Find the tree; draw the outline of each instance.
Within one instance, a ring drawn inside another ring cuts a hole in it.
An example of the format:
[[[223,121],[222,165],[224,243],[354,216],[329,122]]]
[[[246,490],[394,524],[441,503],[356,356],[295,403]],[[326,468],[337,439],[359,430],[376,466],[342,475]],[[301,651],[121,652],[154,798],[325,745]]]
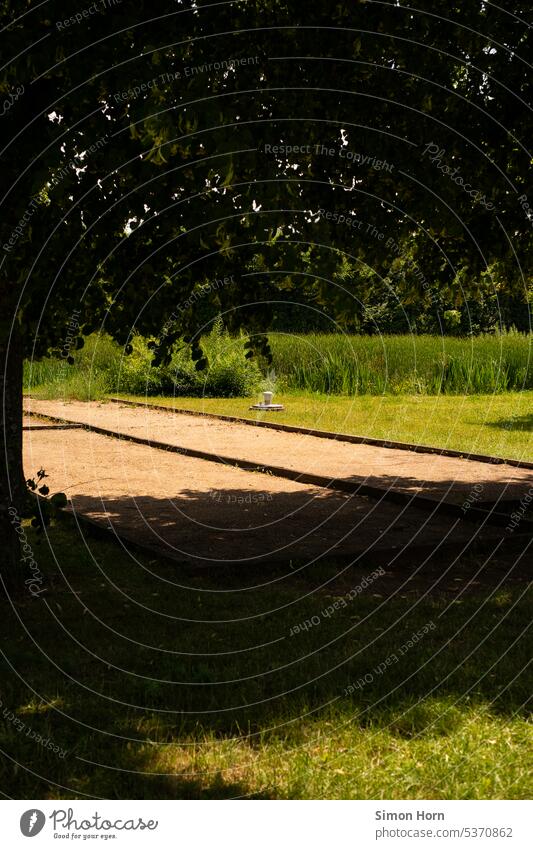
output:
[[[283,0],[252,0],[214,4],[184,1],[154,17],[152,4],[100,0],[87,4],[0,2],[6,64],[0,78],[4,101],[1,118],[5,142],[1,155],[0,292],[4,309],[0,332],[3,416],[0,525],[5,543],[14,539],[5,510],[23,499],[20,420],[22,360],[81,345],[83,335],[99,327],[111,333],[127,350],[133,330],[156,338],[155,357],[163,361],[178,338],[188,340],[199,367],[204,367],[197,291],[223,312],[228,328],[244,327],[251,335],[250,350],[268,355],[267,332],[275,316],[278,293],[297,300],[301,292],[338,320],[352,319],[354,294],[364,299],[368,268],[383,278],[395,273],[403,292],[412,299],[429,299],[435,286],[447,303],[474,296],[481,285],[525,301],[532,284],[525,271],[531,258],[531,202],[525,188],[531,162],[525,144],[530,127],[529,90],[530,29],[519,1],[502,8],[480,1],[465,5],[434,0],[428,9],[416,10],[403,0],[395,4],[320,1],[300,8]],[[336,285],[333,278],[345,260],[362,269],[356,286]],[[231,285],[205,285],[231,277]]]

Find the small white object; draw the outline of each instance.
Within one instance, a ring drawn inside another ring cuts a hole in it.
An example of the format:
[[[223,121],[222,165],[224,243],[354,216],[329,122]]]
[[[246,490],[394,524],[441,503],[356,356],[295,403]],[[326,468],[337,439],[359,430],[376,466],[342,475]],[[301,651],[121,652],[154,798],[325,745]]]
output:
[[[279,411],[284,409],[284,406],[281,404],[272,404],[273,392],[271,391],[264,391],[263,394],[264,401],[261,403],[255,404],[250,407],[250,409],[258,410],[263,411]]]

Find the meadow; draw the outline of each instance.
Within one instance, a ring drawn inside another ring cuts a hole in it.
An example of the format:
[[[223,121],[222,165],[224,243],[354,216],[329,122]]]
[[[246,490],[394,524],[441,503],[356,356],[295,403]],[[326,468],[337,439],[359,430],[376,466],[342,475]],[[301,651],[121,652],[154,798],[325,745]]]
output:
[[[265,377],[256,362],[244,360],[245,336],[233,337],[217,327],[203,342],[210,364],[205,372],[197,372],[185,345],[175,353],[170,366],[151,367],[152,355],[145,340],[138,336],[133,339],[133,352],[128,356],[106,336],[90,336],[84,348],[74,354],[75,363],[70,367],[65,360],[51,358],[25,365],[25,388],[44,397],[75,397],[80,400],[99,397],[111,393],[216,397],[248,397],[267,383],[273,383],[278,391],[301,391],[339,396],[388,395],[490,394],[533,389],[533,371],[531,367],[532,336],[515,332],[482,335],[470,338],[427,336],[350,336],[339,334],[289,334],[275,333],[270,336],[273,358],[270,374]]]
[[[293,391],[277,393],[275,400],[285,405],[284,411],[268,414],[250,410],[250,401],[260,401],[260,395],[248,400],[240,398],[152,397],[140,398],[134,395],[120,395],[127,400],[220,415],[226,415],[255,420],[265,420],[336,433],[343,433],[414,444],[435,446],[471,453],[486,454],[502,458],[533,461],[533,391],[500,393],[492,395],[397,395],[345,397]]]

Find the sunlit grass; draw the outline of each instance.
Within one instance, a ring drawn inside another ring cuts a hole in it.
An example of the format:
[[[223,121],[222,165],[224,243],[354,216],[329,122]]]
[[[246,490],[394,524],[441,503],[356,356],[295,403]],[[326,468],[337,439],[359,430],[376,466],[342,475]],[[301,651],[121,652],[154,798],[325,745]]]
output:
[[[446,396],[360,396],[352,398],[297,392],[276,394],[275,401],[285,405],[285,411],[270,413],[256,413],[248,408],[259,398],[239,399],[184,398],[121,396],[130,400],[163,405],[178,409],[183,409],[283,423],[321,430],[441,447],[468,452],[529,461],[533,461],[533,391],[490,395]]]
[[[531,367],[531,336],[517,333],[485,334],[467,339],[441,336],[350,336],[339,334],[272,334],[271,339],[275,366],[282,387],[337,395],[428,394],[481,394],[533,388],[533,371]]]

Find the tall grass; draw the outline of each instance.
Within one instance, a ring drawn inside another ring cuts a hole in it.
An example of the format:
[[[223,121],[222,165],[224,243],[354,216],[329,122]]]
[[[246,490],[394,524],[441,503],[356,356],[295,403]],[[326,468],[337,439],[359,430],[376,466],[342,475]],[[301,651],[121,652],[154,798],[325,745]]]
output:
[[[24,390],[46,398],[70,398],[83,401],[101,398],[112,391],[120,371],[121,357],[121,348],[108,337],[95,335],[89,337],[84,348],[74,353],[75,363],[71,366],[64,359],[54,358],[46,358],[40,361],[25,361],[24,366]]]
[[[133,350],[129,356],[108,337],[94,334],[88,338],[84,348],[72,354],[75,361],[72,366],[62,359],[50,358],[37,362],[26,362],[24,369],[24,390],[45,398],[70,398],[78,400],[93,400],[112,394],[201,396],[208,397],[247,397],[258,389],[262,377],[257,363],[245,359],[244,337],[231,337],[218,326],[202,343],[209,360],[209,367],[204,371],[198,372],[186,346],[174,354],[170,365],[153,367],[153,352],[148,349],[146,340],[138,336],[132,340]]]
[[[347,336],[340,334],[271,334],[277,390],[296,390],[345,396],[395,394],[489,394],[533,388],[533,375],[531,367],[531,335],[510,332],[503,334],[487,334],[467,339],[431,336]],[[154,368],[151,364],[152,354],[142,337],[134,338],[132,355],[125,356],[121,348],[108,337],[92,335],[83,349],[75,354],[75,365],[69,366],[64,360],[50,359],[25,365],[25,389],[45,397],[67,397],[86,400],[112,393],[217,397],[246,397],[256,392],[262,382],[258,364],[244,359],[244,337],[231,337],[216,326],[204,343],[210,366],[205,372],[197,372],[186,347],[177,351],[170,366]]]
[[[422,394],[481,394],[533,388],[533,376],[531,368],[531,336],[512,332],[504,334],[487,334],[467,339],[431,336],[347,336],[339,334],[273,335],[271,341],[280,388],[339,395]]]

